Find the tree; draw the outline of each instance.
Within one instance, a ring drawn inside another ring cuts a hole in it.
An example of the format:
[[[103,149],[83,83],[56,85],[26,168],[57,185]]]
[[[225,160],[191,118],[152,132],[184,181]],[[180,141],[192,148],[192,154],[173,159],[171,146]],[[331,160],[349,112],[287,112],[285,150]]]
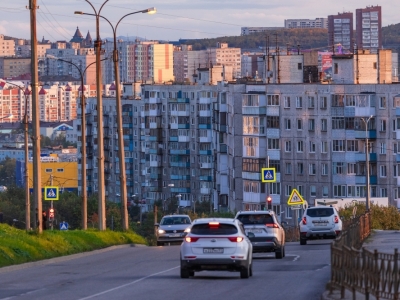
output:
[[[6,157],[6,159],[0,162],[0,185],[8,186],[15,185],[15,180],[16,160],[8,157]]]

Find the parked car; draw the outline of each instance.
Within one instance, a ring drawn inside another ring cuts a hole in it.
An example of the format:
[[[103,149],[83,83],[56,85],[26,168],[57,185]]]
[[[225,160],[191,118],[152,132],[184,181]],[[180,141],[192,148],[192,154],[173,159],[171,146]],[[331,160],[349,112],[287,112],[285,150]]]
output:
[[[210,271],[214,271],[223,270],[240,272],[240,278],[247,278],[252,275],[252,244],[246,235],[242,224],[238,220],[230,218],[202,218],[194,221],[189,232],[181,245],[180,256],[180,274],[181,278],[188,278],[197,272],[205,270]]]
[[[239,220],[243,225],[246,232],[254,234],[249,238],[253,246],[253,252],[275,252],[275,258],[280,259],[285,256],[285,233],[284,229],[277,219],[275,212],[271,210],[264,211],[239,211],[236,215],[235,219]]]
[[[301,220],[299,224],[300,232],[300,245],[307,245],[307,240],[316,239],[333,239],[340,235],[342,231],[342,221],[337,210],[333,207],[321,206],[316,207],[310,207],[305,210]]]
[[[191,223],[191,218],[187,215],[166,215],[161,219],[160,223],[156,223],[155,225],[157,228],[157,246],[161,246],[166,243],[177,242],[182,242],[185,236],[190,229]]]

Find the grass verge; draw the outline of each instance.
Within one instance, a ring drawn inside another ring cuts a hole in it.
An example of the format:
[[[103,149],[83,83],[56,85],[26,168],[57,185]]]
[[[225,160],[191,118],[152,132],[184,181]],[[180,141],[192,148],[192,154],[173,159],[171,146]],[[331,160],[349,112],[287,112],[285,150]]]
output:
[[[123,232],[109,231],[100,231],[92,229],[85,230],[61,231],[56,230],[52,231],[45,231],[40,235],[35,232],[27,232],[24,230],[20,230],[5,224],[0,224],[0,267],[8,266],[18,264],[46,259],[94,250],[104,248],[115,245],[130,244],[146,244],[146,240],[132,231]]]

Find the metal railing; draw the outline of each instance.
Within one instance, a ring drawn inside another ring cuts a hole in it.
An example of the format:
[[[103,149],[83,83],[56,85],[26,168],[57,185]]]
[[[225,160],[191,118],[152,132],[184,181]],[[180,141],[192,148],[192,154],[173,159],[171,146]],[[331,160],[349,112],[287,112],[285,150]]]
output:
[[[396,248],[394,254],[380,253],[376,250],[372,252],[362,247],[362,244],[369,235],[371,231],[371,215],[367,213],[343,225],[345,226],[341,236],[336,239],[331,245],[331,271],[330,292],[332,293],[335,287],[340,289],[341,293],[341,298],[344,298],[346,289],[351,290],[354,300],[357,292],[365,295],[365,299],[369,299],[369,295],[374,295],[378,300],[379,298],[399,300],[400,280],[399,262],[400,258]]]

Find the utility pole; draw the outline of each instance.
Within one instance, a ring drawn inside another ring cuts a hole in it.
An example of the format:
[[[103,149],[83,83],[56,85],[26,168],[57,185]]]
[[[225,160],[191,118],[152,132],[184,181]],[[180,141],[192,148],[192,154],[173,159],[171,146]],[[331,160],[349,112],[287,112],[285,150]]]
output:
[[[36,21],[37,0],[30,0],[29,5],[30,12],[31,40],[31,77],[32,99],[32,115],[33,137],[33,187],[37,220],[35,220],[35,226],[37,226],[38,233],[42,233],[43,229],[42,218],[42,199],[41,176],[40,151],[40,135],[39,112],[38,89],[38,67],[37,44]]]

